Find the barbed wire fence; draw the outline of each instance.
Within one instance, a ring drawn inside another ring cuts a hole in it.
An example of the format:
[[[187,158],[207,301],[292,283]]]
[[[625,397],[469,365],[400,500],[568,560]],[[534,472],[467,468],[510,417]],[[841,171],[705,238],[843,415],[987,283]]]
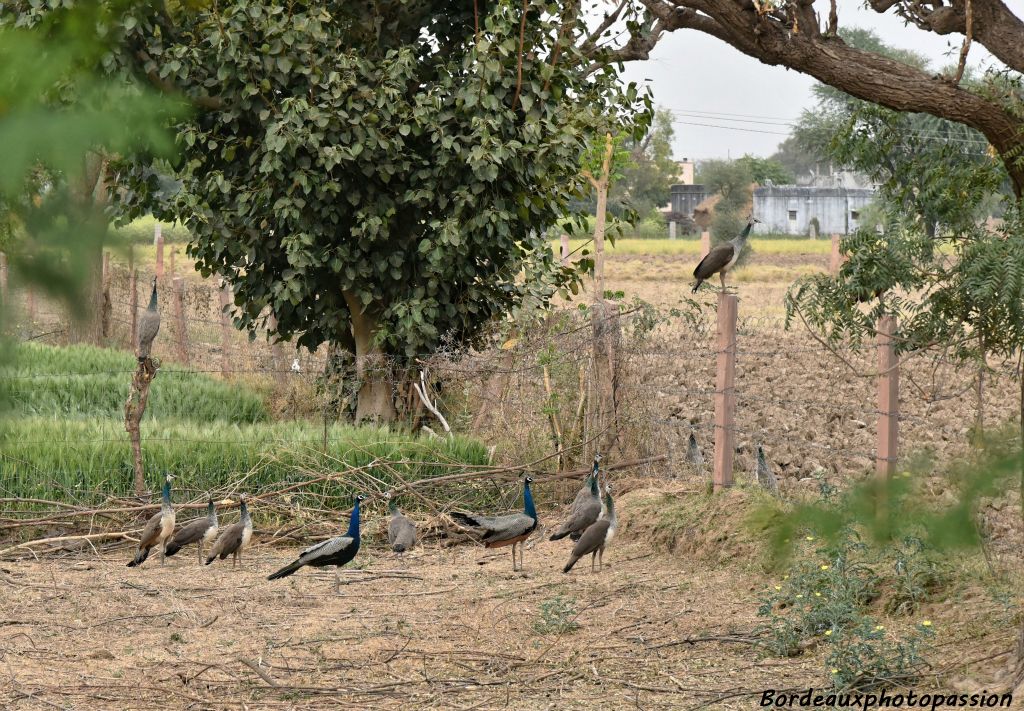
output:
[[[977,370],[930,353],[904,355],[889,373],[879,367],[880,345],[824,344],[797,330],[786,330],[781,319],[745,315],[746,304],[738,304],[735,328],[716,322],[712,306],[699,319],[655,316],[646,308],[616,305],[607,315],[567,308],[521,330],[494,336],[492,347],[467,353],[453,348],[420,355],[413,372],[385,359],[370,367],[370,377],[390,378],[402,421],[411,428],[474,435],[500,460],[532,461],[550,456],[546,466],[560,471],[584,467],[598,449],[614,459],[643,461],[643,473],[668,477],[697,477],[723,485],[753,479],[760,445],[783,493],[840,484],[874,469],[890,473],[909,457],[925,456],[942,463],[965,449],[975,423]],[[315,352],[235,331],[224,308],[232,299],[217,280],[205,280],[114,263],[105,270],[105,340],[113,349],[132,350],[133,324],[147,304],[150,281],[155,275],[163,316],[157,351],[165,364],[160,378],[211,378],[258,382],[270,388],[275,415],[322,421],[321,446],[326,450],[335,423],[350,421],[360,385],[346,369],[330,363],[325,348]],[[7,285],[3,286],[19,309],[18,336],[24,341],[66,342],[67,320],[58,308],[24,289]],[[990,423],[1014,419],[1019,371],[1014,363],[991,363],[984,371],[985,407]],[[90,377],[69,362],[66,373],[12,371],[5,378]],[[316,448],[316,436],[288,440],[262,439],[253,446]],[[441,424],[412,386],[418,374],[422,370],[426,399],[435,402],[446,420]],[[169,435],[146,441],[216,444],[224,439]],[[881,383],[898,377],[902,385],[887,405],[880,400]],[[110,436],[78,444],[85,447],[123,438],[114,428]],[[732,359],[732,376],[722,381],[722,358]],[[880,440],[879,428],[899,430]],[[604,373],[609,347],[613,372]],[[559,493],[571,493],[575,484],[567,482]],[[612,333],[611,345],[594,347]],[[123,372],[126,389],[132,372]]]

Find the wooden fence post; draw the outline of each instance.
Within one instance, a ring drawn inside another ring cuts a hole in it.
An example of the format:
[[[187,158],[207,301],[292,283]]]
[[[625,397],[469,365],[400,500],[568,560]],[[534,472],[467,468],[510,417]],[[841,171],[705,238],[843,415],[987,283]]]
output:
[[[831,250],[830,273],[833,277],[838,276],[840,267],[842,262],[840,251],[840,236],[837,234],[831,234]]]
[[[569,241],[569,237],[567,234],[563,233],[560,238],[560,254],[561,264],[564,266],[568,265],[569,261],[570,248]]]
[[[232,369],[231,364],[231,348],[230,344],[231,334],[231,321],[228,310],[233,301],[231,294],[230,287],[226,280],[221,280],[221,285],[219,291],[221,338],[222,360],[222,373],[226,378]]]
[[[286,381],[286,365],[282,347],[280,342],[271,341],[271,351],[275,378],[279,385],[283,385]],[[275,316],[271,313],[268,317],[267,323],[271,330],[276,336],[277,326],[277,321]]]
[[[174,246],[172,245],[169,251],[169,260],[168,269],[170,277],[173,279],[176,277],[175,262],[175,256],[176,250]]]
[[[102,296],[101,323],[101,333],[104,338],[109,338],[111,329],[112,301],[110,292],[111,280],[111,257],[109,251],[104,250],[102,256],[102,274],[101,278]]]
[[[158,279],[162,280],[164,276],[164,242],[163,237],[159,230],[159,224],[155,240],[156,246],[156,255],[155,272]]]
[[[876,473],[881,477],[889,477],[894,473],[898,455],[899,415],[899,362],[896,355],[894,338],[897,325],[896,316],[887,315],[880,318],[877,325],[878,375],[878,413],[876,459]]]
[[[138,344],[138,295],[137,291],[138,273],[134,266],[131,270],[129,277],[130,341],[130,348],[136,351]]]
[[[711,248],[710,232],[706,229],[701,231],[701,259],[709,253]]]
[[[718,307],[717,348],[718,352],[715,400],[715,428],[714,439],[715,443],[713,485],[715,492],[733,485],[733,466],[735,447],[735,365],[736,348],[737,300],[736,294],[719,293]]]
[[[175,318],[177,326],[177,341],[180,359],[183,364],[190,365],[187,332],[187,327],[185,315],[185,306],[184,279],[180,277],[175,277],[172,282],[175,308]]]
[[[0,303],[4,304],[8,304],[8,261],[7,256],[4,252],[0,252]]]

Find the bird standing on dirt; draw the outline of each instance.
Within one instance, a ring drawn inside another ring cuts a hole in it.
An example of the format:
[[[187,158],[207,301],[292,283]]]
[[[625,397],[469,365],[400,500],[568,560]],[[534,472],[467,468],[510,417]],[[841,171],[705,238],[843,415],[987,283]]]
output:
[[[161,546],[161,564],[163,564],[166,557],[165,543],[173,532],[175,521],[175,514],[171,502],[171,482],[174,477],[166,473],[162,491],[161,510],[149,519],[140,537],[137,551],[132,561],[128,562],[127,567],[136,567],[142,564],[147,558],[151,549],[156,546]]]
[[[137,356],[139,361],[145,361],[150,357],[152,344],[159,331],[160,325],[160,314],[158,309],[157,278],[153,276],[151,297],[148,307],[144,310],[138,325],[138,343]]]
[[[360,548],[360,502],[366,498],[361,495],[356,495],[348,529],[345,535],[329,539],[302,550],[296,560],[268,576],[268,580],[275,580],[289,576],[301,568],[307,566],[315,567],[336,566],[335,571],[336,588],[339,593],[341,585],[338,570],[354,558]]]
[[[569,560],[563,570],[564,573],[568,573],[580,558],[588,554],[592,554],[592,572],[594,572],[595,557],[600,569],[603,565],[602,559],[603,552],[614,536],[617,525],[617,518],[611,493],[611,485],[605,485],[605,509],[600,519],[588,527],[574,547]]]
[[[243,494],[240,498],[240,520],[225,529],[215,541],[205,562],[206,566],[210,564],[219,556],[221,560],[226,559],[228,555],[233,555],[232,568],[236,567],[244,550],[250,542],[253,526],[247,503],[247,496]]]
[[[695,269],[693,274],[697,281],[691,292],[696,293],[702,283],[717,273],[720,277],[722,292],[726,290],[725,275],[737,262],[749,236],[753,224],[761,221],[751,216],[740,235],[729,241],[712,248]]]
[[[584,487],[577,494],[570,508],[568,519],[551,535],[549,540],[559,540],[568,535],[573,540],[578,540],[586,528],[596,521],[600,515],[602,507],[598,479],[600,454],[595,454],[592,473],[588,477]]]
[[[705,461],[702,453],[700,449],[694,432],[692,430],[689,435],[687,457],[689,461],[694,467],[698,473],[702,472]]]
[[[758,443],[756,446],[756,478],[759,484],[770,492],[778,493],[778,483],[767,460],[762,444]]]
[[[458,512],[451,512],[452,518],[461,525],[471,529],[476,533],[487,548],[512,546],[513,571],[522,570],[522,543],[537,527],[539,521],[530,489],[531,477],[525,477],[523,490],[524,512],[498,516],[483,516]],[[520,546],[520,568],[516,567],[516,545]]]
[[[166,556],[173,556],[182,548],[193,543],[198,543],[198,562],[202,565],[204,547],[215,539],[219,528],[215,504],[211,495],[208,499],[207,513],[205,517],[199,517],[182,526],[173,536],[167,545],[165,551]]]
[[[394,552],[403,553],[412,549],[416,542],[416,524],[401,513],[396,503],[389,492],[388,497],[391,516],[388,529],[388,540]]]

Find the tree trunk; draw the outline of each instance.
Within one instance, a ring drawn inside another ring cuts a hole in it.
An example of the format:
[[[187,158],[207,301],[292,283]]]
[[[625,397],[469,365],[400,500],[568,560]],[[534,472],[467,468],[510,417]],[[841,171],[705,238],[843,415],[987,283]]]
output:
[[[390,371],[385,356],[375,341],[378,330],[377,318],[371,313],[364,310],[356,295],[345,292],[344,296],[349,307],[352,333],[355,344],[356,377],[360,385],[357,397],[356,422],[370,421],[381,424],[394,422],[396,415]]]
[[[141,444],[141,437],[140,424],[146,408],[151,383],[157,372],[158,367],[150,357],[138,363],[137,368],[133,376],[130,392],[125,404],[125,428],[129,435],[133,453],[134,481],[134,491],[137,496],[142,497],[146,490]]]

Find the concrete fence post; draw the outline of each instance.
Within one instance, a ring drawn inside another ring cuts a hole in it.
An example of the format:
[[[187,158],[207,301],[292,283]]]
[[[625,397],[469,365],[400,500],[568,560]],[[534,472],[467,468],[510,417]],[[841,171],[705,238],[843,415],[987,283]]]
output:
[[[172,282],[173,288],[175,319],[177,327],[177,345],[181,362],[186,365],[190,365],[187,330],[187,326],[185,314],[185,290],[184,279],[180,277],[175,277]]]
[[[701,260],[705,256],[710,252],[711,246],[710,232],[706,229],[701,231]]]
[[[881,477],[889,477],[894,473],[898,456],[899,416],[899,362],[896,354],[895,339],[897,325],[896,316],[886,315],[878,320],[877,330],[878,370],[878,393],[877,402],[878,412],[876,458],[876,473]]]
[[[838,276],[842,262],[842,258],[840,252],[840,244],[841,240],[839,234],[831,234],[831,250],[830,273],[833,277]]]
[[[718,300],[717,357],[717,372],[715,398],[715,423],[714,440],[715,444],[713,481],[714,491],[733,486],[733,468],[735,445],[735,362],[736,352],[737,298],[735,294],[720,293]]]
[[[673,240],[677,239],[677,223],[674,221],[669,221],[668,225],[669,227],[669,239]]]

